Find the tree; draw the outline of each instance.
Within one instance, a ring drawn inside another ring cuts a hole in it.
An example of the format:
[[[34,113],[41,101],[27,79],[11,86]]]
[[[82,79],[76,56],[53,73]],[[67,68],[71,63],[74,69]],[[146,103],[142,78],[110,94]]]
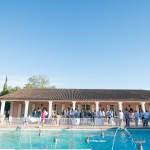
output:
[[[7,85],[7,75],[4,83],[3,88],[4,89],[0,92],[0,96],[2,96],[7,94],[12,93],[22,88],[18,87],[20,86],[13,87],[9,86],[8,88]]]
[[[8,90],[7,87],[7,75],[3,86],[3,91],[7,91]]]
[[[0,93],[0,96],[6,95],[7,94],[12,93],[20,89],[21,89],[21,88],[17,86],[13,88],[14,87],[9,86],[7,89],[7,75],[4,83],[3,89]],[[10,110],[10,102],[7,101],[5,105],[5,109],[6,111]]]
[[[26,84],[24,88],[28,89],[33,88],[33,85],[28,83],[29,84]]]
[[[7,75],[4,83],[3,88],[4,89],[0,92],[0,96],[1,96],[5,95],[9,93],[9,91],[7,87]]]
[[[9,93],[12,93],[16,91],[21,89],[19,86],[13,87],[10,86],[8,87]]]
[[[29,76],[28,82],[25,86],[25,88],[52,88],[51,83],[50,85],[50,81],[48,77],[43,75],[34,75],[30,77]]]
[[[1,96],[8,94],[9,94],[9,90],[5,91],[1,91],[0,93],[0,97]]]

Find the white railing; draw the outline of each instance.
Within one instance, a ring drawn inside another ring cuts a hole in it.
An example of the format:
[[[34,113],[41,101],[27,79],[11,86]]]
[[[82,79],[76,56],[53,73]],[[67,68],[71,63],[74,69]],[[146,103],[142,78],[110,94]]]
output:
[[[2,126],[6,125],[17,126],[21,126],[25,125],[32,126],[42,126],[40,125],[47,126],[80,126],[113,126],[119,126],[119,121],[121,121],[117,118],[110,118],[112,119],[104,118],[48,118],[46,119],[30,117],[22,118],[14,118],[10,117],[9,119],[7,118],[1,118],[0,125]],[[135,122],[134,120],[130,120],[130,127],[135,127]],[[142,127],[143,125],[142,121],[139,118],[138,127]],[[121,125],[123,128],[126,124],[124,119],[121,123]]]

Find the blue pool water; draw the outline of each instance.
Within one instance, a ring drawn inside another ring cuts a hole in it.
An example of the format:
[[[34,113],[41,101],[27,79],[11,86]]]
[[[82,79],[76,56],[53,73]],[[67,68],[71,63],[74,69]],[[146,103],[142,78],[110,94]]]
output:
[[[139,130],[140,129],[134,130],[135,129],[127,130],[131,133],[130,134],[125,131],[126,130],[120,129],[116,133],[116,129],[112,129],[108,130],[104,130],[104,137],[101,136],[101,131],[99,130],[46,130],[42,130],[42,136],[39,136],[39,131],[37,130],[23,130],[19,131],[11,130],[0,130],[0,149],[17,149],[15,150],[24,149],[81,149],[102,150],[137,150],[137,145],[138,144],[134,143],[133,139],[138,139],[143,140],[144,138],[146,142],[142,144],[143,148],[143,150],[150,150],[150,130],[143,129]],[[58,140],[58,142],[56,143],[52,142],[55,136]],[[85,141],[86,137],[89,137],[90,143],[86,143]],[[116,134],[115,139],[114,138],[115,132]],[[111,146],[114,144],[114,147]]]

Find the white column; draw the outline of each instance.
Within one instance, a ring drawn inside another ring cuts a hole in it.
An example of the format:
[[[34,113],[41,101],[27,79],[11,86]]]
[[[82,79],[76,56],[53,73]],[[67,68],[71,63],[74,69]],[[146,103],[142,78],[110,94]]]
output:
[[[74,111],[75,109],[75,107],[76,101],[72,101],[73,106],[72,107]]]
[[[143,110],[144,113],[145,111],[145,102],[140,102],[142,110]]]
[[[99,110],[99,102],[96,101],[95,103],[96,105],[96,112],[100,111]]]
[[[13,106],[14,102],[9,102],[11,103],[10,108],[10,117],[12,117],[13,113]]]
[[[1,103],[1,115],[4,115],[5,104],[5,100],[2,100]]]
[[[24,117],[27,117],[28,115],[28,113],[29,101],[25,101],[25,106]]]
[[[48,101],[49,105],[48,113],[49,115],[49,119],[51,117],[52,113],[52,102],[54,101]]]
[[[122,102],[118,102],[119,111],[120,109],[122,112]]]

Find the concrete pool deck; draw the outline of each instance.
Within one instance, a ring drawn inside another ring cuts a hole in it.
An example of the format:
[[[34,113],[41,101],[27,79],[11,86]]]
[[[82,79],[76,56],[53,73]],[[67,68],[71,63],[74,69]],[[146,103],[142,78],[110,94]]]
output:
[[[26,125],[22,126],[12,125],[2,125],[4,126],[0,126],[0,130],[7,129],[5,130],[10,129],[16,129],[17,127],[21,127],[22,129],[33,130],[31,129],[37,130],[35,129],[40,130],[38,129],[47,130],[57,130],[66,129],[81,130],[100,130],[109,129],[113,129],[118,128],[118,126],[70,126],[66,125],[56,126],[45,126],[47,125],[43,126],[36,126]],[[150,129],[150,127],[145,128],[145,127],[140,126],[138,127],[126,127],[126,128],[131,129]],[[119,127],[121,128],[125,128],[124,126]]]

